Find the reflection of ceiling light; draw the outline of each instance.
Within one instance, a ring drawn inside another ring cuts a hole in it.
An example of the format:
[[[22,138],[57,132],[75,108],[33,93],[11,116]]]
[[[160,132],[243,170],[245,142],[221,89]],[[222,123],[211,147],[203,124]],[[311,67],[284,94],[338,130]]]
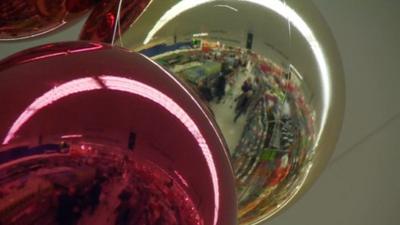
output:
[[[303,77],[302,76],[296,68],[291,64],[289,66],[290,68],[297,77],[299,77],[299,79],[303,80]]]
[[[101,86],[94,79],[90,78],[80,78],[82,79],[77,79],[61,85],[50,90],[38,98],[30,105],[26,109],[17,119],[9,130],[4,140],[3,139],[3,144],[7,144],[15,135],[20,128],[38,111],[43,108],[55,102],[64,97],[68,96],[72,94],[99,89],[101,89]]]
[[[289,21],[301,34],[307,41],[316,59],[320,71],[322,86],[322,98],[321,123],[319,129],[321,132],[326,123],[328,106],[330,105],[331,94],[329,73],[328,71],[328,67],[325,56],[321,47],[313,32],[306,22],[289,6],[283,2],[279,0],[234,0],[238,2],[247,2],[255,4],[273,11]],[[181,14],[200,5],[216,1],[217,0],[182,0],[167,11],[157,22],[147,35],[143,43],[145,44],[149,43],[157,32],[169,22]],[[315,144],[318,145],[321,135],[320,131],[316,138]]]
[[[235,8],[231,6],[227,5],[216,5],[213,7],[220,7],[227,8],[236,12],[238,12],[238,9]]]
[[[80,134],[72,134],[70,135],[64,135],[60,137],[63,139],[76,138],[80,138],[84,136]]]
[[[202,37],[210,35],[207,33],[197,33],[192,35],[194,36],[192,37]]]

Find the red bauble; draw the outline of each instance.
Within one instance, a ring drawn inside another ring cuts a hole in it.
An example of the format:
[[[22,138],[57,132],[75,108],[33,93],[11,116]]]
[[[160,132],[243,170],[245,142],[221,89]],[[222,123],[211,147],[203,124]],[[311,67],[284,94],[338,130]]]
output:
[[[115,31],[116,38],[118,38],[120,33],[122,33],[129,28],[130,25],[140,16],[143,11],[147,6],[151,0],[138,0],[122,1],[119,14],[119,20],[118,29],[116,30],[116,24],[117,19],[120,0],[105,0],[96,6],[86,22],[82,30],[80,37],[81,40],[99,41],[102,42],[111,43]]]
[[[84,13],[98,2],[98,0],[2,0],[0,3],[0,40],[13,40],[27,38],[46,33],[55,29],[61,26]]]
[[[0,223],[7,224],[12,221],[24,224],[63,219],[80,220],[80,224],[109,224],[122,219],[129,220],[131,224],[182,224],[227,225],[236,224],[236,200],[233,174],[223,140],[208,112],[198,104],[198,99],[171,75],[142,55],[106,45],[86,42],[70,42],[57,44],[50,44],[23,51],[0,62],[0,100],[2,104],[0,116],[0,138],[3,143],[0,147],[0,176],[2,198],[0,210],[9,210],[0,219]],[[67,208],[76,201],[84,203],[76,204],[81,213],[75,215],[76,209]],[[29,204],[23,206],[25,191],[30,193]],[[19,189],[9,189],[14,183],[19,183]],[[14,205],[22,206],[15,211]],[[49,202],[45,206],[40,202]]]

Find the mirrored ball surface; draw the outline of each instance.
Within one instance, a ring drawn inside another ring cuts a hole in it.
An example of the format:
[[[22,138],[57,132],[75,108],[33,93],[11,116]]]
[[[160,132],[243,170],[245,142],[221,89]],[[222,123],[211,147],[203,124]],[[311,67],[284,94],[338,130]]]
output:
[[[0,100],[2,107],[0,118],[0,224],[60,224],[64,225],[115,224],[215,225],[236,224],[236,201],[233,173],[224,144],[210,116],[197,104],[196,97],[192,95],[174,79],[150,60],[138,54],[104,44],[85,42],[68,42],[49,44],[20,52],[0,62]]]
[[[137,20],[130,25],[129,29],[118,34],[119,39],[115,40],[115,44],[146,55],[173,75],[201,97],[201,104],[212,112],[229,148],[236,178],[239,206],[239,223],[244,224],[253,224],[260,223],[276,213],[307,189],[323,168],[334,148],[341,125],[344,104],[343,73],[339,55],[333,38],[322,17],[310,1],[248,0],[203,0],[159,1],[155,0],[150,3]]]
[[[85,13],[99,1],[97,0],[2,0],[0,3],[0,40],[6,41],[7,40],[16,40],[33,37],[52,31],[62,26]]]

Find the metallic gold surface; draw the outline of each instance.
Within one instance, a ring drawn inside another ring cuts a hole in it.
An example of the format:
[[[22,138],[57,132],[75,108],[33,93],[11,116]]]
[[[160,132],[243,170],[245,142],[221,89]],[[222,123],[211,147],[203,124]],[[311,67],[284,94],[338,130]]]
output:
[[[341,128],[344,106],[344,86],[342,65],[333,36],[316,8],[310,1],[248,0],[181,0],[154,0],[116,43],[122,46],[142,53],[150,57],[179,78],[203,97],[203,103],[212,111],[229,147],[236,176],[239,204],[239,223],[244,224],[258,224],[275,214],[297,198],[310,186],[322,171],[333,151]]]

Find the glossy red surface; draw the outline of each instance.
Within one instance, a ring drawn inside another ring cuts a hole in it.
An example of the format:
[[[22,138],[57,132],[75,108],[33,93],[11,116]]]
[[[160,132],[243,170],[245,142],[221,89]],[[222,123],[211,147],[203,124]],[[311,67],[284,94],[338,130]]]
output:
[[[105,0],[95,7],[87,21],[84,26],[81,32],[80,38],[81,40],[98,41],[102,42],[111,43],[117,18],[117,14],[120,0]],[[141,14],[148,4],[149,4],[150,0],[131,0],[129,1],[122,1],[120,15],[119,28],[116,34],[116,38],[118,38],[120,32],[123,33]]]
[[[196,206],[187,192],[184,187],[179,184],[179,180],[175,179],[158,166],[145,160],[138,160],[136,156],[134,161],[129,162],[130,178],[132,182],[124,191],[130,194],[129,198],[132,199],[132,208],[136,209],[132,216],[131,224],[157,224],[180,225],[202,225],[203,223]]]
[[[65,24],[81,15],[96,4],[100,0],[2,0],[0,3],[0,40],[12,40],[32,37],[49,32]]]
[[[99,145],[110,146],[105,149],[126,149],[128,136],[133,131],[137,136],[134,150],[133,161],[136,155],[157,165],[160,169],[179,182],[196,208],[192,213],[183,203],[182,213],[194,215],[198,212],[200,224],[216,224],[225,225],[236,224],[236,202],[233,174],[224,143],[213,121],[206,112],[197,102],[197,98],[193,96],[174,78],[148,59],[138,54],[96,43],[82,42],[69,42],[71,43],[50,44],[21,52],[0,62],[0,102],[2,103],[0,117],[0,137],[3,143],[2,148],[24,144],[33,145],[52,140],[60,140],[68,136],[79,137],[82,143],[90,141]],[[147,181],[140,188],[148,186],[148,176],[156,176],[160,173],[151,173],[147,175]],[[154,182],[155,188],[160,190]]]

